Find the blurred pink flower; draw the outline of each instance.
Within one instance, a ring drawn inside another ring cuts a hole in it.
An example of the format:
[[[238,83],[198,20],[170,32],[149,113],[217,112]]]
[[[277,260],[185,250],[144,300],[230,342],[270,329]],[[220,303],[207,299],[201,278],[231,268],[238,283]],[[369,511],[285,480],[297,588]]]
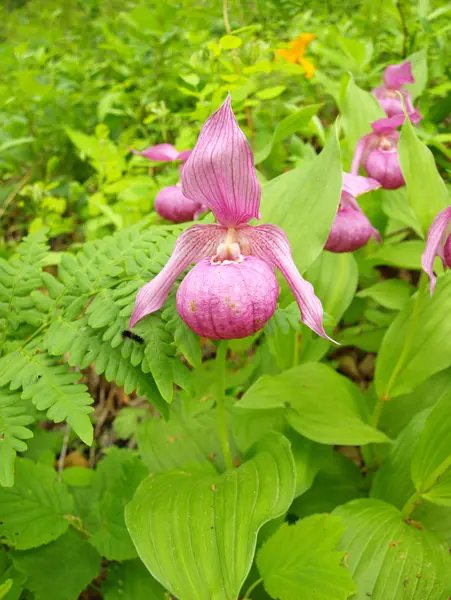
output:
[[[432,295],[436,281],[436,277],[433,271],[434,260],[438,256],[442,261],[444,268],[451,268],[451,207],[448,207],[437,214],[428,232],[425,251],[422,256],[422,266],[424,270],[430,277],[430,290]]]
[[[403,113],[403,106],[402,99],[403,97],[407,112],[412,112],[414,109],[410,93],[402,87],[405,84],[413,84],[415,81],[412,72],[410,60],[397,65],[389,65],[385,70],[383,76],[384,85],[373,89],[372,92],[378,100],[388,117]]]

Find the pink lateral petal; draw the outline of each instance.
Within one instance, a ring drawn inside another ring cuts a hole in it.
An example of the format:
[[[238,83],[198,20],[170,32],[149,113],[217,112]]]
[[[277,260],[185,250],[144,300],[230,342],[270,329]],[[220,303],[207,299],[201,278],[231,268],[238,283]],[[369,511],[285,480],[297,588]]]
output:
[[[430,277],[430,292],[433,293],[436,281],[436,277],[433,271],[433,265],[436,256],[441,256],[441,246],[446,229],[451,220],[451,207],[448,207],[438,213],[430,227],[428,233],[425,250],[422,256],[422,266],[424,270]]]
[[[175,147],[170,144],[163,143],[153,146],[149,147],[141,151],[138,151],[130,148],[131,152],[134,154],[142,156],[150,160],[155,161],[159,161],[164,162],[178,160],[179,158],[179,154]]]
[[[375,138],[374,134],[368,134],[361,137],[358,142],[355,149],[351,167],[351,174],[354,176],[358,176],[359,168],[364,158],[364,156],[371,144]]]
[[[373,122],[371,126],[375,134],[382,135],[386,135],[391,133],[404,123],[406,116],[403,112],[387,118],[383,118]],[[407,114],[411,122],[416,126],[422,118],[421,113],[416,109],[415,109]]]
[[[406,60],[405,62],[395,65],[390,65],[384,70],[383,79],[385,86],[390,89],[400,89],[402,85],[415,83],[412,71],[411,62]]]
[[[358,197],[360,195],[379,188],[381,187],[381,184],[377,181],[373,179],[366,177],[351,174],[344,172],[343,175],[343,180],[342,191],[354,197]]]
[[[335,343],[326,333],[322,325],[323,311],[321,302],[316,296],[312,285],[301,276],[293,260],[290,245],[287,237],[282,229],[274,225],[262,225],[260,226],[248,226],[240,229],[240,235],[244,235],[249,246],[250,254],[258,257],[279,269],[287,281],[299,306],[303,323],[313,330],[320,336]]]
[[[178,160],[186,161],[188,159],[192,152],[192,150],[183,150],[178,154],[177,159]]]
[[[138,292],[133,312],[129,322],[129,329],[145,316],[158,310],[162,307],[170,291],[176,280],[190,264],[197,262],[205,257],[214,255],[219,244],[226,237],[226,229],[214,224],[194,225],[184,231],[177,240],[174,250],[168,262],[159,274],[141,288]]]
[[[195,147],[184,166],[181,174],[183,191],[187,197],[211,208],[219,223],[229,228],[246,223],[253,218],[258,218],[261,192],[260,184],[257,178],[251,149],[244,134],[239,127],[232,110],[230,96],[228,96],[224,103],[204,124]]]

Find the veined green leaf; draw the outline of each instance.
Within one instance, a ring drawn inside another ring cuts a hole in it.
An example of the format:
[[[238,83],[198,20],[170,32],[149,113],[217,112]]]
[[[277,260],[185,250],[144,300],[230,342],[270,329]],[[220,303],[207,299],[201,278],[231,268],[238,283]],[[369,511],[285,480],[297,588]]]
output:
[[[155,578],[180,600],[236,600],[252,563],[258,531],[264,523],[283,514],[292,502],[295,486],[295,467],[288,440],[279,434],[271,433],[257,448],[254,456],[237,469],[218,475],[186,471],[173,471],[148,477],[138,489],[133,500],[126,508],[126,522],[141,559]]]

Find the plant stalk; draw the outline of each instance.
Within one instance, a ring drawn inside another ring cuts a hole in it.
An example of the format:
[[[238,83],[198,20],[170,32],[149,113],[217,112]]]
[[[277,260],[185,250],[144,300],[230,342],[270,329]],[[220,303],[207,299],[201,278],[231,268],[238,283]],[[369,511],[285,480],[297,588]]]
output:
[[[217,349],[216,358],[216,405],[218,432],[226,469],[232,469],[233,465],[227,428],[227,424],[225,406],[225,368],[228,345],[228,341],[221,341]]]
[[[407,501],[403,507],[401,511],[401,513],[403,520],[407,520],[415,509],[421,498],[420,494],[416,491]]]
[[[259,578],[249,587],[244,597],[243,596],[243,600],[248,600],[251,598],[251,594],[254,589],[263,582],[263,578]]]

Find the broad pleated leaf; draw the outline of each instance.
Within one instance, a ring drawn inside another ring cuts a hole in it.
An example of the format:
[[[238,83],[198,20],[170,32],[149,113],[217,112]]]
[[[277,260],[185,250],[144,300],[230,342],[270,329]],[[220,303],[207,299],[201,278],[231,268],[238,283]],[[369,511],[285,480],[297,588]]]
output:
[[[326,242],[338,205],[341,193],[342,173],[340,150],[335,129],[330,134],[327,144],[320,155],[313,160],[272,180],[263,186],[261,205],[262,222],[275,224],[281,227],[287,235],[291,245],[294,261],[301,272],[305,271],[320,253]]]
[[[442,397],[432,410],[425,424],[415,453],[412,462],[412,478],[416,488],[420,493],[428,492],[437,480],[451,465],[451,391]]]
[[[401,129],[401,136],[399,142],[399,160],[406,183],[408,200],[425,235],[437,213],[444,209],[449,203],[447,190],[436,166],[434,156],[427,146],[419,139],[414,127],[408,118]]]
[[[362,89],[355,84],[353,79],[350,79],[346,90],[346,94],[342,103],[341,109],[342,121],[349,143],[349,147],[352,153],[360,137],[371,132],[371,122],[375,121],[385,116],[384,112],[376,98],[369,92]]]
[[[255,549],[257,534],[262,525],[284,513],[292,502],[295,485],[295,467],[288,440],[279,434],[272,433],[257,447],[255,456],[237,469],[225,473],[221,476],[190,471],[173,471],[148,477],[139,487],[133,500],[126,508],[126,522],[140,557],[155,578],[180,600],[235,600],[250,569]]]
[[[355,600],[399,600],[445,600],[451,594],[451,559],[446,545],[432,532],[425,529],[421,530],[404,522],[399,511],[391,505],[378,500],[362,499],[353,501],[336,509],[332,514],[341,517],[346,528],[339,548],[347,552],[347,562],[351,574],[358,588]]]
[[[447,274],[438,279],[435,291],[431,299],[428,291],[421,300],[421,305],[412,340],[405,358],[399,367],[398,364],[411,324],[413,308],[416,298],[409,301],[390,326],[385,336],[376,362],[375,383],[378,395],[393,397],[410,391],[423,381],[435,373],[446,368],[451,365],[451,320],[449,316],[451,312],[451,274]]]
[[[297,522],[295,525],[284,524],[266,541],[257,554],[257,566],[262,577],[265,588],[272,598],[283,600],[298,600],[302,598],[315,598],[315,600],[346,600],[356,589],[349,573],[342,564],[345,553],[335,550],[345,529],[340,519],[326,515],[313,515]]]
[[[257,411],[280,408],[284,408],[287,421],[293,428],[304,436],[314,441],[325,444],[365,444],[373,442],[380,443],[389,441],[385,434],[368,424],[364,398],[355,384],[326,365],[311,363],[307,363],[276,376],[263,376],[246,392],[241,400],[235,405],[237,409]]]

